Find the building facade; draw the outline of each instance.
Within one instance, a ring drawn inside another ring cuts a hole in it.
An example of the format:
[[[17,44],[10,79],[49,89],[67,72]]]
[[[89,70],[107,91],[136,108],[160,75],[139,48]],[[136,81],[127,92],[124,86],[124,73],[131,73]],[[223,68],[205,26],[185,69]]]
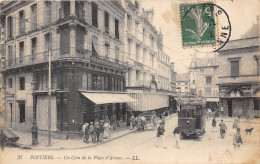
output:
[[[120,1],[95,1],[91,2],[85,1],[73,1],[15,1],[7,2],[1,6],[2,11],[1,16],[1,28],[3,32],[1,68],[3,80],[3,86],[5,113],[5,122],[7,127],[21,130],[30,130],[33,122],[33,115],[36,114],[36,119],[39,130],[47,130],[48,100],[48,59],[50,54],[51,63],[51,131],[79,132],[83,123],[98,120],[108,116],[112,124],[117,121],[119,113],[125,116],[126,110],[126,102],[134,100],[125,94],[125,84],[126,86],[125,74],[127,70],[125,63],[124,44],[124,23],[125,11]],[[35,108],[36,113],[33,112]]]
[[[235,40],[229,41],[224,48],[219,51],[219,87],[220,107],[221,111],[224,116],[234,117],[236,116],[253,118],[254,117],[260,117],[259,107],[260,89],[259,84],[260,80],[259,55],[259,28],[258,30],[259,23],[252,25],[252,28],[239,39]]]
[[[135,111],[148,111],[165,108],[169,106],[169,102],[170,80],[170,64],[169,66],[170,57],[163,52],[163,37],[161,33],[158,34],[158,32],[152,23],[153,21],[153,16],[154,12],[153,9],[149,10],[145,10],[142,6],[142,1],[130,0],[124,0],[123,5],[126,11],[125,20],[125,53],[126,51],[125,59],[128,66],[126,76],[126,80],[127,94],[139,101],[133,103],[129,103],[130,110]]]
[[[212,109],[217,109],[219,101],[219,88],[217,84],[218,84],[218,72],[219,68],[218,61],[218,55],[216,54],[211,54],[212,56],[211,57],[199,58],[195,58],[192,62],[190,68],[190,88],[194,93],[195,91],[196,95],[205,97],[207,102],[206,106]]]
[[[185,73],[181,74],[177,74],[176,77],[176,91],[179,96],[184,95],[189,95],[190,93],[190,86],[189,82],[190,82],[189,78],[189,74],[188,73]]]

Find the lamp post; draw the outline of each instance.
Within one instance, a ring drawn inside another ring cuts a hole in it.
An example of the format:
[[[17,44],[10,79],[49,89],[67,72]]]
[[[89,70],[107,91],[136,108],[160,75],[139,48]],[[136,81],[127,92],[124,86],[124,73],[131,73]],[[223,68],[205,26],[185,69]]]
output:
[[[32,145],[37,145],[38,143],[38,130],[36,116],[36,110],[37,100],[37,96],[34,91],[35,91],[36,83],[37,82],[33,81],[32,80],[31,85],[33,92],[32,90],[33,102],[33,125],[31,129],[32,131]]]

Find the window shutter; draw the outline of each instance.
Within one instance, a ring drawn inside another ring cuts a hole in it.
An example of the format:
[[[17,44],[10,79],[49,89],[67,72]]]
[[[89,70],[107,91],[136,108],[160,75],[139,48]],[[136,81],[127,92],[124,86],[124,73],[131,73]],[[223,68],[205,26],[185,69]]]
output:
[[[239,76],[239,61],[231,61],[231,76]]]

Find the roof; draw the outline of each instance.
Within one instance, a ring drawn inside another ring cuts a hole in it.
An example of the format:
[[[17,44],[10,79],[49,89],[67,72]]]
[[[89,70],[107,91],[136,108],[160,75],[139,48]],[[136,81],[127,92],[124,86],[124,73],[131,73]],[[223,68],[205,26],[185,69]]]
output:
[[[214,57],[207,57],[205,58],[198,58],[195,60],[193,62],[191,66],[191,68],[202,67],[214,66],[218,66],[218,59]]]
[[[177,83],[179,81],[189,81],[189,77],[187,73],[183,73],[185,74],[178,74],[176,75],[176,79]]]
[[[245,34],[241,36],[241,39],[250,38],[259,36],[258,35],[258,24],[253,24],[253,25]]]

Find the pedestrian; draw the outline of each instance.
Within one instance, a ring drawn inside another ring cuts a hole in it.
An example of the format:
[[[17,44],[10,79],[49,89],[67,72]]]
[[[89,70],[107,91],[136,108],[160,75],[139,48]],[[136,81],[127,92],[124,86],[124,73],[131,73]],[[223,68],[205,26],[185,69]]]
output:
[[[104,125],[103,128],[104,126],[104,131],[103,138],[105,139],[109,139],[111,137],[110,130],[110,124],[106,121],[105,121]]]
[[[132,130],[134,130],[135,118],[133,114],[132,114],[130,118],[130,130],[134,129]]]
[[[139,114],[137,118],[136,116],[136,120],[135,120],[137,128],[137,131],[140,131],[141,125],[141,119]]]
[[[157,129],[157,138],[156,147],[162,146],[163,147],[166,149],[167,148],[164,144],[164,133],[165,131],[164,126],[162,122],[160,122],[160,125]]]
[[[95,134],[93,122],[90,122],[89,131],[90,132],[90,136],[92,143],[95,143],[95,137],[96,139]]]
[[[85,130],[88,125],[87,121],[86,123],[85,121],[82,127],[83,135],[83,142],[85,142]]]
[[[152,130],[155,130],[157,127],[157,121],[155,112],[154,111],[151,118],[152,126]]]
[[[104,126],[104,120],[100,120],[100,125],[99,123],[100,127],[100,131],[99,142],[103,142]]]
[[[224,122],[223,123],[223,119],[222,118],[220,125],[219,123],[220,129],[220,134],[222,138],[225,138],[225,135],[227,128]]]
[[[176,144],[176,148],[180,148],[180,132],[181,134],[180,130],[180,126],[178,126],[174,129],[173,133],[175,138]]]
[[[100,132],[100,127],[99,122],[96,122],[96,125],[94,126],[95,138],[94,140],[96,144],[97,143],[99,142]]]
[[[235,149],[238,148],[240,149],[240,147],[243,143],[241,134],[240,133],[240,128],[237,128],[237,132],[234,134],[233,139],[233,144]]]
[[[166,114],[165,110],[161,115],[162,120],[161,121],[163,124],[164,127],[165,125]]]
[[[233,124],[233,129],[238,130],[236,129],[240,129],[240,125],[239,124],[240,122],[238,118],[236,118]]]
[[[84,141],[87,143],[89,143],[89,140],[90,136],[89,138],[90,134],[90,128],[88,123],[86,127],[85,126],[84,135]]]
[[[3,129],[1,129],[0,135],[0,139],[1,149],[3,152],[5,147],[6,141],[6,136],[3,131]]]
[[[216,117],[214,116],[212,120],[212,123],[213,131],[216,126],[216,122],[217,124],[216,119]]]

